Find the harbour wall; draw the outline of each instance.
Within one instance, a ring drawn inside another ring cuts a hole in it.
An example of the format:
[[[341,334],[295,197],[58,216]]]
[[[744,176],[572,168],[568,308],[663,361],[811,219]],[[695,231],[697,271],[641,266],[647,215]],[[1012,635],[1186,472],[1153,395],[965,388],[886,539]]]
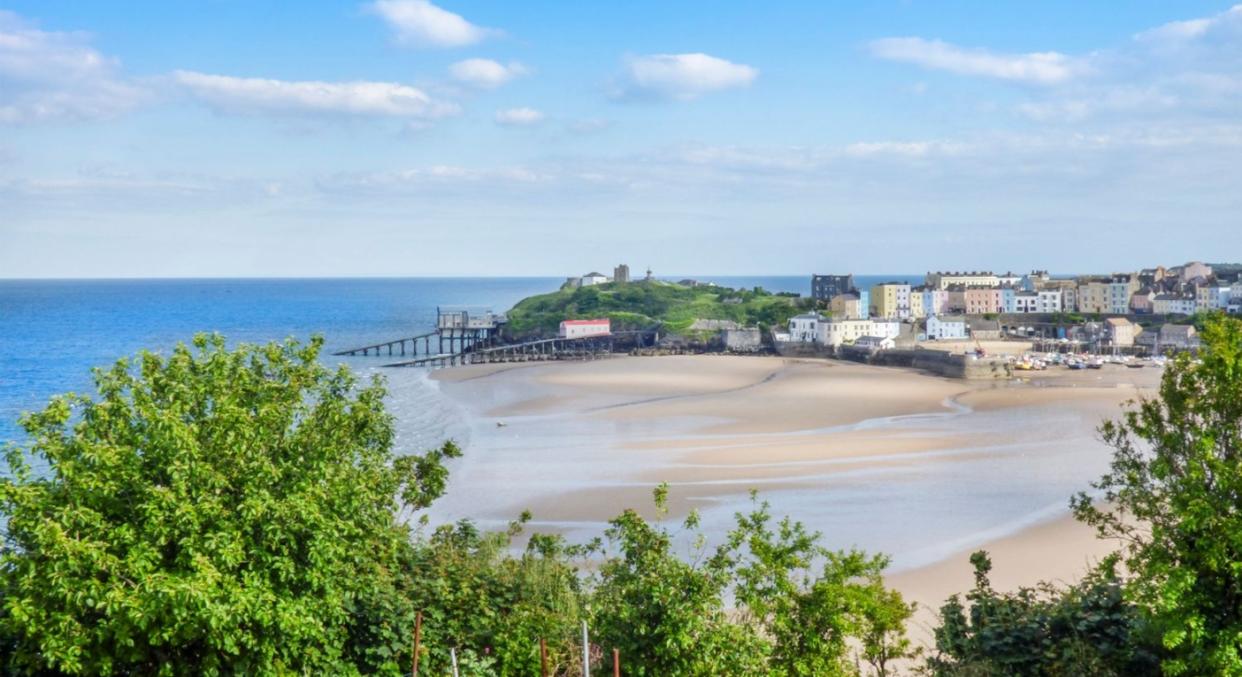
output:
[[[1006,379],[1012,377],[1012,366],[1005,358],[992,358],[950,353],[937,350],[917,349],[895,349],[872,352],[868,350],[849,346],[842,346],[838,353],[838,357],[880,366],[913,368],[946,377],[973,380],[983,380]]]

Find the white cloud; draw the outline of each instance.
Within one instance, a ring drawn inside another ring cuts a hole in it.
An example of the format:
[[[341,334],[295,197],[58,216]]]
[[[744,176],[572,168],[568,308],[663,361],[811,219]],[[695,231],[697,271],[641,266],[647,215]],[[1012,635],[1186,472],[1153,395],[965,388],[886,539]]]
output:
[[[1135,35],[1133,40],[1111,48],[1095,51],[1074,60],[1092,73],[1090,78],[1078,78],[1054,88],[1029,92],[1029,99],[1015,105],[1012,110],[1027,119],[1042,123],[1085,126],[1099,124],[1112,127],[1129,122],[1155,123],[1161,121],[1171,121],[1184,126],[1206,123],[1242,115],[1242,79],[1238,75],[1238,64],[1242,62],[1242,4],[1210,16],[1170,22]]]
[[[659,54],[634,57],[628,60],[625,71],[625,81],[618,94],[623,97],[643,97],[666,98],[686,101],[695,99],[706,93],[725,89],[749,86],[758,76],[759,70],[748,65],[734,63],[720,58],[701,53]]]
[[[514,79],[528,74],[528,69],[519,62],[511,62],[506,65],[493,60],[478,58],[471,58],[451,64],[450,69],[451,76],[458,81],[471,86],[486,89],[496,88]]]
[[[1213,16],[1170,22],[1149,30],[1136,34],[1135,39],[1150,41],[1180,41],[1196,39],[1203,36],[1213,29],[1232,23],[1242,22],[1242,3]]]
[[[1020,54],[999,54],[980,49],[968,49],[937,40],[928,40],[917,37],[896,37],[876,40],[870,43],[870,51],[877,57],[889,60],[915,64],[928,69],[943,70],[959,74],[989,77],[1006,80],[1046,85],[1057,84],[1068,80],[1083,70],[1083,65],[1063,54],[1056,52],[1040,52]]]
[[[330,114],[427,119],[455,114],[459,110],[456,104],[437,100],[415,87],[394,83],[358,81],[352,82],[289,81],[259,78],[244,78],[176,70],[171,78],[192,96],[221,111],[236,113],[266,113],[299,115]]]
[[[509,109],[499,110],[495,113],[494,119],[497,124],[508,126],[529,126],[538,124],[544,120],[545,116],[542,112],[528,107],[510,108]]]
[[[429,0],[378,0],[368,5],[369,10],[377,14],[395,31],[398,41],[417,47],[448,48],[473,45],[499,32],[493,29],[476,26],[459,15],[432,4]]]
[[[42,31],[13,13],[0,10],[0,123],[25,123],[69,119],[90,119],[111,117],[138,105],[148,97],[146,91],[123,77],[117,60],[106,56],[89,46],[87,36],[79,33]]]
[[[858,142],[847,145],[843,151],[846,156],[861,158],[885,156],[889,157],[922,158],[933,154],[942,155],[949,155],[962,152],[967,146],[958,142],[928,141],[881,141],[877,142]]]

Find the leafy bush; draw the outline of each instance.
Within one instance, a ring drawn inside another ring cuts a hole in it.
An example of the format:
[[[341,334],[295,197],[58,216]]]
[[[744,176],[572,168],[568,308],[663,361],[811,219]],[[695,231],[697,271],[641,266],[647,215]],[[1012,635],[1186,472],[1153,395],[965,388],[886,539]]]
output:
[[[992,562],[982,550],[971,555],[977,585],[966,595],[967,605],[955,594],[940,609],[940,624],[935,630],[936,654],[927,660],[930,673],[941,676],[993,675],[1038,676],[1080,675],[1121,676],[1159,675],[1158,643],[1153,642],[1140,610],[1124,599],[1122,582],[1115,572],[1115,559],[1107,560],[1098,570],[1070,588],[1060,589],[1045,583],[1035,588],[1023,588],[1013,593],[994,592],[988,578]]]
[[[818,534],[808,533],[801,524],[785,518],[773,530],[767,504],[759,504],[749,513],[736,515],[736,525],[724,542],[708,555],[696,513],[691,513],[679,534],[649,523],[630,510],[612,521],[607,536],[621,551],[602,565],[593,597],[596,632],[605,646],[620,647],[627,675],[713,675],[722,674],[821,675],[857,675],[859,658],[871,664],[876,674],[887,674],[889,661],[911,655],[903,626],[913,610],[896,592],[885,588],[879,575],[888,562],[883,557],[869,558],[859,552],[830,552],[817,545]],[[695,554],[688,561],[674,554],[674,545],[679,539],[692,538]],[[667,486],[655,491],[657,510],[666,513]],[[730,613],[725,606],[731,596],[737,608]],[[851,647],[860,647],[861,656],[850,656]],[[813,566],[823,560],[818,575]]]
[[[416,543],[402,572],[408,580],[412,603],[424,613],[424,644],[426,651],[420,662],[432,674],[443,674],[450,669],[449,647],[457,647],[459,656],[472,655],[491,666],[488,673],[502,676],[539,674],[538,639],[547,639],[552,668],[564,667],[578,660],[575,645],[586,596],[572,559],[588,552],[591,547],[567,547],[559,537],[534,535],[521,557],[508,554],[513,539],[530,516],[526,514],[506,532],[484,533],[467,521],[438,528],[429,539]]]

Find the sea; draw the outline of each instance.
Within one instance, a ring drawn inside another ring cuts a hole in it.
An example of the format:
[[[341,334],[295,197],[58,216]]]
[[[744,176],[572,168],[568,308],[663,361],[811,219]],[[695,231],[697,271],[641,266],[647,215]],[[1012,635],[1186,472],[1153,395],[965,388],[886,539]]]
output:
[[[50,397],[64,392],[92,393],[92,370],[145,350],[166,352],[200,332],[219,332],[231,342],[266,342],[295,338],[303,341],[317,334],[325,338],[324,360],[347,363],[361,371],[375,370],[376,358],[343,358],[330,355],[335,351],[424,333],[434,326],[438,306],[479,306],[505,311],[525,297],[556,290],[565,277],[486,278],[230,279],[8,280],[0,280],[0,442],[26,439],[17,422],[21,412],[43,409]],[[681,275],[661,279],[679,280],[689,278],[735,288],[762,287],[770,291],[810,294],[810,276],[735,276]],[[407,430],[425,430],[428,440],[444,432],[436,420],[452,418],[427,391],[424,401],[399,403],[402,410],[426,419],[425,426],[407,422]],[[890,279],[917,280],[917,276],[856,276],[861,287]]]
[[[0,280],[0,443],[29,444],[17,420],[23,412],[39,410],[57,393],[94,394],[92,370],[145,350],[166,353],[200,332],[218,332],[234,344],[324,337],[323,362],[347,364],[362,375],[384,374],[392,386],[388,404],[397,421],[396,452],[420,452],[453,438],[470,451],[473,436],[487,459],[511,464],[520,456],[498,443],[494,422],[483,420],[443,393],[425,369],[383,369],[384,358],[334,356],[332,352],[425,333],[433,327],[438,306],[473,306],[505,311],[525,297],[556,290],[565,278],[201,279],[121,280]],[[1107,455],[1083,447],[1076,413],[1060,410],[1031,417],[1026,411],[978,413],[970,418],[972,430],[1012,436],[1013,444],[1000,450],[969,447],[913,459],[893,458],[894,466],[808,477],[801,489],[769,491],[775,507],[807,519],[811,527],[833,535],[832,547],[851,545],[893,554],[895,567],[915,567],[1065,512],[1065,498],[1105,470]],[[474,516],[487,500],[504,498],[475,481],[486,459],[469,452],[453,471],[460,480],[435,507],[437,522]],[[675,281],[688,277],[729,287],[809,294],[810,276],[687,276],[666,277]],[[957,435],[963,422],[960,410],[942,413],[862,422],[858,426],[916,427],[920,434]],[[514,420],[506,430],[540,440],[540,435],[593,435],[569,424],[547,427],[535,416],[527,429]],[[705,525],[727,524],[736,505],[722,504],[705,512]],[[860,288],[888,280],[918,282],[921,275],[855,276]],[[563,451],[599,446],[547,438],[546,443]],[[540,476],[547,468],[532,461],[533,484],[559,479]],[[577,524],[582,533],[598,534],[602,524]],[[501,529],[510,515],[480,523]],[[576,483],[587,465],[562,480]],[[948,465],[941,456],[958,459]]]

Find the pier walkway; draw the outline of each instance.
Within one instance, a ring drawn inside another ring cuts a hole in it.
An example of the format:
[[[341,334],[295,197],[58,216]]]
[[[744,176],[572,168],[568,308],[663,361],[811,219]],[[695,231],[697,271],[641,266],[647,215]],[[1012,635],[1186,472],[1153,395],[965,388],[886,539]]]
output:
[[[655,343],[658,336],[657,329],[615,332],[606,335],[569,338],[557,338],[541,339],[519,343],[488,346],[472,345],[459,352],[433,355],[382,365],[386,367],[447,367],[474,364],[560,360],[589,360],[614,352],[618,345],[640,347]]]
[[[411,358],[383,365],[387,367],[441,367],[483,363],[578,359],[590,359],[621,348],[654,346],[659,337],[659,326],[641,330],[612,332],[608,334],[570,338],[547,338],[515,343],[501,343],[500,330],[507,321],[504,315],[481,309],[437,308],[437,329],[418,335],[359,347],[332,353],[337,356],[399,356]]]

